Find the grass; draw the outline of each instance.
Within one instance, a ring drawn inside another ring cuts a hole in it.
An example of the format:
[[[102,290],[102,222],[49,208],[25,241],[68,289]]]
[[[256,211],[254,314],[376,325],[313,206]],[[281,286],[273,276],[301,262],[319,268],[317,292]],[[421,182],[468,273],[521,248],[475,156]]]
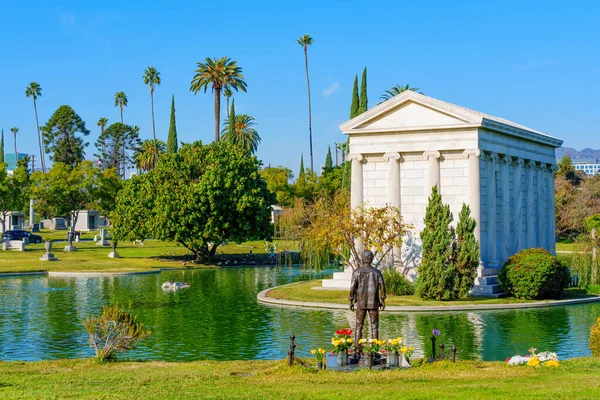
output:
[[[154,270],[160,268],[182,268],[183,256],[189,252],[184,248],[172,242],[166,242],[151,240],[147,240],[144,246],[134,246],[131,242],[119,243],[117,250],[122,258],[109,260],[108,255],[112,248],[96,246],[94,242],[84,241],[75,244],[78,251],[70,253],[62,252],[65,242],[54,242],[52,251],[59,261],[53,262],[43,262],[38,259],[45,253],[44,244],[34,245],[28,245],[25,252],[11,251],[0,251],[0,273],[19,272],[52,271],[117,272],[145,271]],[[257,241],[240,244],[229,244],[219,247],[218,253],[228,255],[239,255],[248,254],[251,248],[254,254],[265,254],[264,242]],[[295,242],[278,242],[278,251],[286,248],[295,249]],[[84,233],[92,238],[96,232]],[[64,235],[64,231],[58,233]],[[187,266],[192,265],[188,261]]]
[[[282,287],[271,290],[268,295],[273,298],[298,301],[348,304],[348,290],[312,290],[313,287],[321,286],[321,280],[314,280]],[[391,306],[444,306],[465,305],[488,304],[507,304],[533,302],[537,300],[520,300],[512,297],[496,298],[470,297],[466,300],[452,301],[446,301],[424,300],[414,295],[412,296],[389,296],[386,300],[386,305]],[[571,288],[565,291],[564,299],[569,299],[590,297],[591,293],[575,288]]]
[[[559,251],[566,251],[570,252],[574,251],[575,245],[575,243],[571,242],[557,242],[556,245],[556,250]]]
[[[363,370],[352,373],[329,371],[317,371],[309,366],[287,367],[283,361],[237,361],[233,362],[203,361],[184,363],[146,362],[122,362],[98,364],[91,360],[71,360],[28,362],[0,362],[0,398],[100,398],[123,399],[135,398],[156,399],[188,398],[193,399],[330,399],[343,398],[382,399],[386,398],[467,399],[515,398],[524,399],[597,399],[600,392],[600,359],[581,358],[564,361],[559,368],[516,366],[512,367],[500,362],[459,361],[455,364],[440,362],[406,370],[371,371]]]

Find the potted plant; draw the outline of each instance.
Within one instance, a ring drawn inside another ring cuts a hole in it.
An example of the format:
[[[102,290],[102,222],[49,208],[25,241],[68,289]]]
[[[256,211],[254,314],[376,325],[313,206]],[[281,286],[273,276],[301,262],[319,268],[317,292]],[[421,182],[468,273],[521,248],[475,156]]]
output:
[[[395,367],[399,366],[399,357],[401,353],[402,344],[404,339],[399,337],[397,338],[388,340],[383,347],[383,349],[387,350],[388,354],[387,359],[387,363],[388,367]]]
[[[317,361],[317,369],[319,370],[323,369],[324,363],[323,365],[324,356],[326,352],[324,349],[318,348],[319,349],[315,349],[311,350],[311,354],[315,355],[315,357]]]
[[[388,342],[384,340],[372,339],[366,339],[362,338],[358,341],[361,348],[362,348],[365,355],[366,366],[370,369],[372,368],[373,360],[373,355],[379,352],[380,348]]]
[[[332,339],[332,344],[334,347],[333,351],[337,354],[338,366],[342,367],[348,365],[348,351],[352,346],[354,342],[351,336],[353,331],[349,329],[343,329],[337,331]]]
[[[401,354],[405,357],[404,358],[410,366],[411,361],[410,360],[414,351],[414,347],[412,346],[405,346],[400,349]]]

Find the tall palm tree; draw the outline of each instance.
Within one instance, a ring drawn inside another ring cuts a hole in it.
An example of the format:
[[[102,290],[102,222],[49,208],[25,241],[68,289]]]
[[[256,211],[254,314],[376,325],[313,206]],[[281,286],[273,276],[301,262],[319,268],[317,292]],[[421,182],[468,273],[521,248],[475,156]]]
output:
[[[149,171],[155,167],[155,159],[157,159],[159,155],[164,154],[166,150],[166,146],[165,142],[159,140],[147,139],[141,143],[140,147],[138,148],[134,157],[135,161],[136,169],[144,171]]]
[[[19,130],[19,128],[18,127],[14,127],[10,129],[13,134],[14,142],[15,164],[18,160],[17,145],[17,134]],[[15,165],[16,167],[16,164]]]
[[[108,123],[108,119],[104,117],[102,117],[98,120],[97,125],[98,126],[99,126],[101,130],[101,134],[100,137],[103,137],[106,126]],[[105,152],[105,148],[104,143],[102,144],[101,153],[104,154]],[[100,161],[103,165],[104,161],[105,160],[101,160]]]
[[[252,127],[256,125],[254,117],[244,114],[237,114],[235,117],[235,127],[233,134],[229,131],[229,121],[225,122],[221,137],[224,140],[240,146],[251,153],[255,153],[261,140],[257,130]]]
[[[230,107],[230,99],[233,95],[233,91],[231,89],[228,85],[226,85],[223,90],[223,94],[226,98],[226,103],[227,117],[229,117]]]
[[[40,130],[37,109],[37,98],[42,96],[42,89],[40,85],[36,82],[31,82],[26,88],[25,94],[27,98],[32,97],[33,99],[34,110],[36,121],[40,154],[40,164],[43,172],[45,172],[45,161],[41,135]]]
[[[121,122],[122,124],[123,122],[123,107],[127,107],[128,103],[127,95],[122,91],[115,93],[114,98],[114,106],[120,108]]]
[[[215,142],[219,142],[220,122],[220,108],[221,92],[226,86],[237,91],[241,90],[247,92],[247,86],[242,73],[242,68],[238,66],[236,62],[227,57],[220,58],[206,58],[205,63],[198,62],[195,77],[191,80],[190,91],[196,94],[203,89],[205,94],[209,86],[212,86],[214,97],[215,138]]]
[[[405,85],[396,85],[394,86],[390,89],[385,91],[383,95],[380,98],[381,102],[388,100],[406,91],[413,91],[418,92],[420,88],[413,88],[409,84]]]
[[[309,77],[308,64],[307,47],[315,42],[309,34],[305,34],[295,41],[303,47],[304,52],[305,64],[306,76],[308,92],[308,120],[309,132],[310,154],[310,167],[311,171],[314,171],[313,166],[313,157],[312,134],[311,111],[311,105],[310,84]]]
[[[144,84],[149,85],[151,97],[152,122],[154,144],[156,145],[157,141],[156,137],[155,128],[154,114],[153,97],[154,89],[155,85],[160,85],[161,81],[160,74],[154,67],[150,66],[144,71],[143,80]],[[156,147],[154,153],[155,156],[154,165],[156,164],[158,155]]]
[[[341,163],[344,164],[346,155],[348,152],[349,146],[348,142],[342,142],[336,144],[336,149],[340,149],[339,150],[341,153]]]

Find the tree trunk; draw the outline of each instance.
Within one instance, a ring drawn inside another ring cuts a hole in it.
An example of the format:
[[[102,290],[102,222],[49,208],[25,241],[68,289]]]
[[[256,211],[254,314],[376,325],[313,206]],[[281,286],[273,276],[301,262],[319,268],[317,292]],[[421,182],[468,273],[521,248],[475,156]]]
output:
[[[217,143],[219,142],[220,134],[220,101],[220,97],[221,89],[219,88],[215,88],[214,90],[215,100],[214,98],[215,105],[214,103],[215,109],[214,108],[215,125],[215,142]]]
[[[37,131],[38,135],[38,139],[40,151],[40,162],[41,168],[43,173],[45,173],[45,163],[43,151],[42,141],[40,132],[38,116],[37,111],[36,100],[34,97],[33,101],[34,105],[34,109],[36,120]]]
[[[310,167],[311,171],[314,171],[313,166],[313,157],[312,134],[311,110],[311,101],[310,86],[308,66],[308,62],[307,49],[306,44],[304,47],[305,63],[306,75],[308,91],[308,118],[309,132],[310,154]]]
[[[229,118],[230,106],[229,101],[229,97],[226,97],[226,101],[227,107],[226,105],[227,111],[226,109],[227,113],[227,117]]]
[[[153,103],[153,90],[151,90],[151,98],[152,118],[153,135],[154,141],[154,157],[153,168],[157,167],[156,166],[158,155],[157,150],[157,146],[155,128],[154,108]]]
[[[121,119],[121,123],[123,123],[123,106],[121,103],[120,108],[120,113]]]
[[[13,133],[14,139],[14,144],[15,162],[15,168],[16,170],[18,159],[17,148],[16,141],[16,137],[17,133],[15,132]]]

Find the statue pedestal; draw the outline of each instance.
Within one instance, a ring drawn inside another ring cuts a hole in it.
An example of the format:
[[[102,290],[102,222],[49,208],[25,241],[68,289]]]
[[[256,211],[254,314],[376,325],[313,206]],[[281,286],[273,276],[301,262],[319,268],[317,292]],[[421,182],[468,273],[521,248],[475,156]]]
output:
[[[43,261],[56,261],[58,260],[55,256],[54,258],[54,254],[50,253],[46,253],[38,260]]]

